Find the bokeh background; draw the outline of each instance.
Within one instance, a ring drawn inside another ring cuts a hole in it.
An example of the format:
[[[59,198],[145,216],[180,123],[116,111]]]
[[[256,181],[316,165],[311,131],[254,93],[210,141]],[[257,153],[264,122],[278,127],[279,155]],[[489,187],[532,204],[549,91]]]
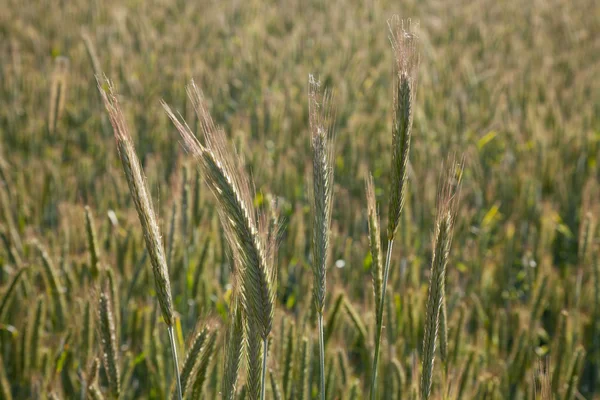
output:
[[[156,305],[151,269],[146,257],[140,228],[119,161],[111,127],[94,78],[105,75],[115,83],[147,178],[167,249],[181,351],[195,327],[208,323],[225,326],[230,289],[229,258],[213,199],[159,102],[164,99],[196,129],[197,123],[184,89],[192,77],[204,92],[212,114],[241,154],[256,186],[255,206],[262,211],[276,197],[285,224],[278,257],[279,280],[276,319],[269,365],[285,391],[297,383],[283,379],[287,367],[295,378],[302,337],[317,351],[311,296],[310,136],[308,130],[308,76],[311,72],[336,93],[337,123],[332,252],[328,281],[328,390],[331,399],[348,398],[350,389],[367,392],[372,354],[374,320],[364,180],[370,170],[375,177],[380,213],[386,222],[391,140],[393,60],[386,21],[394,14],[419,22],[421,59],[410,162],[409,193],[392,262],[380,386],[382,399],[408,398],[417,381],[438,183],[447,156],[465,157],[464,182],[446,281],[451,359],[449,368],[450,398],[534,399],[544,376],[552,378],[555,399],[600,399],[600,270],[596,221],[599,215],[600,90],[600,3],[594,0],[416,1],[296,0],[260,1],[96,0],[34,1],[0,0],[0,234],[0,298],[4,305],[0,317],[0,380],[5,398],[79,398],[87,367],[98,349],[84,350],[83,334],[94,324],[86,315],[100,284],[91,278],[83,207],[89,206],[94,216],[103,270],[113,270],[120,360],[125,378],[122,398],[165,398],[172,383],[168,339]],[[222,342],[218,342],[204,389],[205,398],[217,398],[223,361]],[[309,357],[306,399],[318,394],[318,357]],[[47,249],[59,284],[55,289],[33,241],[41,242]],[[58,326],[53,297],[62,295],[68,305],[67,325]],[[442,399],[442,374],[434,379],[434,395]],[[20,268],[26,270],[9,289]],[[107,379],[100,370],[100,387]]]

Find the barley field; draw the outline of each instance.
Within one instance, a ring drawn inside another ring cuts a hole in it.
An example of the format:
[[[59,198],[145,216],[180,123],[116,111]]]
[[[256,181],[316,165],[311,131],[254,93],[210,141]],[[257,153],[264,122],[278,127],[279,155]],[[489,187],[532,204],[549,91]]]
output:
[[[269,0],[58,0],[0,1],[0,399],[412,399],[416,400],[503,399],[600,400],[600,2],[593,0],[423,0]]]

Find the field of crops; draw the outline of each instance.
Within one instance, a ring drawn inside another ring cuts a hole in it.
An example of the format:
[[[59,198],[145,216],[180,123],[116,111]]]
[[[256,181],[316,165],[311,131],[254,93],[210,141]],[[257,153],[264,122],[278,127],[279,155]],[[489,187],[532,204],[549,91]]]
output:
[[[0,1],[0,399],[423,399],[600,399],[600,3],[596,0],[416,1],[360,0],[70,0]]]

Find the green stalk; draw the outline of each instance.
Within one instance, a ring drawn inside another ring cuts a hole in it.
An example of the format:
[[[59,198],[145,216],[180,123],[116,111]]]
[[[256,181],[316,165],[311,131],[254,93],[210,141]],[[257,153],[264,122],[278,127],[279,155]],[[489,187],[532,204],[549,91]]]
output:
[[[181,400],[183,399],[180,375],[178,365],[178,360],[176,347],[174,333],[173,329],[173,325],[169,325],[168,329],[172,352],[177,389],[178,399]]]
[[[380,351],[382,329],[383,313],[383,305],[386,294],[387,285],[393,245],[393,239],[391,239],[388,244],[385,267],[384,270],[384,275],[381,300],[379,304],[379,308],[377,311],[376,330],[375,352],[372,370],[372,377],[370,399],[375,400],[376,396],[377,370]]]
[[[326,396],[325,383],[325,346],[324,341],[323,318],[323,313],[319,313],[318,318],[319,341],[320,347],[320,387],[321,397],[320,395],[321,400],[325,400]]]
[[[268,337],[263,338],[263,354],[262,373],[262,377],[261,382],[262,380],[261,389],[261,394],[260,399],[263,400],[265,399],[265,393],[266,377],[267,363],[268,341]]]

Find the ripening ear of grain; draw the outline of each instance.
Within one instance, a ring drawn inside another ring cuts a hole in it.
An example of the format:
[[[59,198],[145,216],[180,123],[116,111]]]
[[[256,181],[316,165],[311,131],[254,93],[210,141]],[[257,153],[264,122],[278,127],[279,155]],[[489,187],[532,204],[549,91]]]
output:
[[[246,382],[247,390],[247,394],[251,400],[255,400],[261,398],[262,382],[261,383],[262,378],[261,374],[262,370],[261,366],[264,358],[263,350],[261,340],[258,335],[252,334],[257,328],[252,325],[256,322],[252,320],[247,319],[245,328],[246,350],[247,378]]]
[[[98,327],[104,367],[108,378],[109,390],[112,398],[119,399],[121,387],[120,380],[120,372],[118,356],[118,348],[112,309],[112,305],[108,294],[103,291],[99,296],[98,321]]]
[[[9,308],[13,298],[17,286],[23,277],[25,272],[28,270],[27,267],[21,267],[15,274],[4,293],[0,302],[0,320],[4,321]]]
[[[332,105],[332,91],[322,89],[320,83],[313,76],[309,74],[309,124],[313,160],[313,243],[313,297],[317,313],[319,336],[320,360],[320,399],[325,400],[326,395],[325,378],[325,348],[323,318],[325,304],[327,264],[329,256],[330,229],[332,212],[334,178],[335,138],[335,111]]]
[[[224,400],[234,400],[235,398],[240,365],[244,346],[244,323],[242,309],[236,294],[232,295],[230,313],[225,346],[225,354],[224,371],[222,392]]]
[[[464,158],[459,162],[450,157],[450,166],[444,177],[446,181],[442,183],[442,191],[437,199],[447,204],[439,207],[449,207],[453,219],[456,218],[458,198],[462,180],[462,175],[464,168]],[[441,290],[441,302],[439,316],[440,360],[442,364],[443,382],[444,387],[441,389],[445,392],[450,387],[446,387],[448,378],[448,369],[449,365],[448,361],[448,330],[446,288],[446,279],[444,276],[444,281]]]
[[[53,301],[54,311],[56,318],[56,327],[60,330],[64,329],[66,322],[66,305],[61,282],[60,282],[59,277],[53,262],[47,252],[46,248],[36,241],[36,245],[41,257],[42,262]]]
[[[203,398],[203,387],[207,377],[209,364],[213,356],[217,337],[217,332],[213,330],[209,335],[204,346],[203,347],[195,369],[194,379],[190,388],[189,393],[191,394],[191,398],[195,399],[199,399]]]
[[[366,181],[366,191],[369,233],[369,240],[372,262],[371,271],[375,303],[375,312],[377,313],[381,305],[383,280],[382,262],[381,258],[380,231],[379,219],[375,194],[375,188],[372,175],[369,174],[369,176]]]
[[[33,370],[37,370],[40,363],[39,356],[39,351],[41,347],[40,342],[45,329],[46,315],[45,296],[40,296],[37,302],[35,314],[35,317],[32,321],[32,323],[29,327],[30,338],[29,345],[29,367]]]
[[[202,145],[186,124],[181,123],[168,106],[163,101],[163,107],[179,132],[188,150],[200,163],[207,183],[217,200],[221,222],[224,228],[230,247],[233,251],[236,265],[240,266],[241,297],[244,310],[247,315],[248,337],[253,339],[258,335],[262,340],[262,353],[255,348],[252,354],[262,360],[260,391],[260,399],[264,398],[266,375],[267,343],[272,328],[275,302],[275,266],[268,262],[274,259],[270,252],[276,250],[267,244],[268,227],[264,221],[258,219],[252,203],[253,196],[250,190],[250,182],[234,152],[227,148],[223,131],[215,125],[209,113],[202,94],[193,82],[188,87],[188,94],[193,104],[200,122],[206,145]],[[257,359],[253,358],[250,374],[255,374],[258,367]],[[248,390],[249,395],[256,396],[256,390]]]
[[[200,332],[195,335],[193,339],[185,356],[181,370],[181,379],[182,393],[185,397],[186,390],[187,392],[188,382],[194,368],[198,361],[200,353],[205,342],[209,334],[209,330],[208,327],[204,327]],[[173,398],[175,395],[173,393]]]
[[[441,215],[436,223],[436,229],[434,239],[434,250],[426,311],[424,340],[423,345],[423,365],[421,377],[421,397],[425,400],[429,399],[431,388],[435,355],[436,342],[438,334],[440,307],[443,299],[443,288],[445,277],[446,267],[450,248],[451,228],[452,223],[448,214]]]
[[[445,283],[444,288],[442,294],[442,301],[440,306],[439,325],[440,353],[440,361],[441,361],[443,370],[444,386],[448,383],[446,382],[448,375],[448,336],[447,305],[447,301],[445,291]],[[447,390],[445,386],[443,390]]]
[[[20,259],[19,254],[23,249],[22,242],[15,223],[8,194],[8,184],[5,182],[0,182],[0,209],[3,215],[3,221],[8,231],[8,236],[6,238],[5,242],[12,256],[13,260],[17,266],[20,265]]]
[[[170,339],[179,398],[182,397],[174,335],[173,331],[174,317],[173,304],[171,294],[171,286],[159,228],[142,170],[133,145],[129,131],[114,88],[109,80],[105,80],[108,88],[107,94],[98,80],[98,88],[112,124],[119,154],[133,201],[135,205],[142,228],[147,250],[152,264],[156,291],[163,318],[167,325]]]
[[[11,240],[7,234],[4,229],[0,228],[0,238],[8,255],[8,258],[11,263],[17,266],[22,265],[22,261],[16,248],[11,244]]]
[[[165,103],[162,104],[182,137],[187,148],[200,163],[206,180],[217,200],[222,223],[226,231],[228,240],[241,270],[243,297],[246,311],[255,324],[259,334],[263,340],[267,338],[272,328],[274,305],[274,288],[272,266],[267,264],[268,259],[265,245],[266,233],[266,226],[260,224],[253,207],[249,181],[233,151],[229,150],[226,145],[223,131],[214,124],[201,93],[193,82],[188,87],[188,94],[193,103],[200,121],[206,145],[202,145],[186,125],[182,124]]]
[[[314,208],[313,245],[314,261],[313,265],[314,283],[313,288],[315,305],[319,314],[323,314],[325,301],[326,287],[326,274],[329,251],[329,237],[332,211],[334,170],[333,165],[335,153],[334,141],[335,137],[334,128],[335,112],[332,106],[332,95],[330,91],[321,89],[319,82],[310,74],[309,79],[309,124],[311,136],[311,143],[313,154],[313,192]]]
[[[152,264],[157,294],[163,317],[168,326],[172,326],[174,321],[170,282],[159,227],[156,219],[151,200],[139,161],[135,152],[129,131],[115,91],[110,81],[105,82],[108,86],[108,94],[103,88],[99,80],[98,87],[101,94],[113,128],[119,154],[133,201],[135,205],[142,228],[147,250]]]
[[[419,23],[413,24],[410,19],[403,22],[395,15],[389,22],[390,38],[396,62],[396,71],[393,101],[392,149],[391,180],[390,185],[388,223],[387,235],[389,241],[393,241],[397,231],[403,206],[406,198],[409,156],[412,133],[413,110],[416,96],[418,71],[420,60],[417,31]]]
[[[386,292],[393,246],[406,196],[407,185],[409,153],[412,133],[413,110],[416,97],[418,70],[420,59],[418,44],[419,40],[417,35],[418,23],[414,24],[409,20],[403,21],[397,16],[393,16],[388,22],[391,42],[395,60],[393,103],[392,148],[391,178],[389,195],[387,236],[388,240],[387,251],[381,291],[380,306],[377,312],[375,346],[375,351],[372,370],[370,398],[376,400],[377,392],[377,373],[381,342],[381,336],[383,324],[383,302],[386,296]]]
[[[50,93],[49,99],[48,130],[50,134],[54,134],[56,130],[58,122],[63,114],[66,102],[66,91],[68,72],[70,63],[68,58],[62,56],[56,58],[55,63],[54,70],[52,74]]]
[[[453,228],[456,216],[458,204],[458,198],[463,168],[461,163],[451,161],[451,165],[444,174],[438,199],[438,208],[433,239],[433,251],[425,321],[422,357],[421,386],[421,398],[425,400],[429,399],[433,377],[436,344],[440,322],[441,309],[445,301],[445,289],[446,271],[452,240]],[[443,336],[447,337],[447,332],[443,332]],[[447,328],[444,323],[443,328]]]

